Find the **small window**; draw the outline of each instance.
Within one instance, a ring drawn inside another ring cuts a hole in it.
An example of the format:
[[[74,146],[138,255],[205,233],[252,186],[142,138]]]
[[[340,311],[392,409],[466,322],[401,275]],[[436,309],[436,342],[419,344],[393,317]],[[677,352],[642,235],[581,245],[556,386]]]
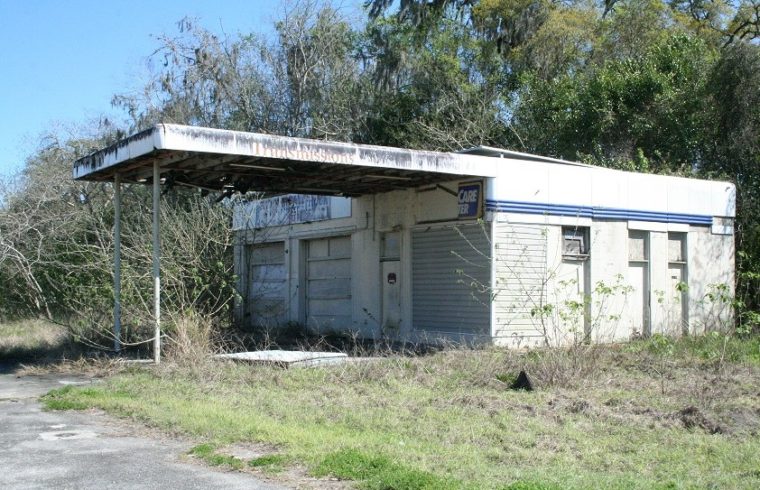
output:
[[[629,261],[636,262],[645,262],[649,260],[648,231],[633,230],[629,230]]]
[[[586,259],[589,255],[589,227],[562,227],[563,241],[563,259],[580,260]]]
[[[680,233],[670,232],[668,235],[668,261],[671,263],[681,263],[686,262],[686,233]]]

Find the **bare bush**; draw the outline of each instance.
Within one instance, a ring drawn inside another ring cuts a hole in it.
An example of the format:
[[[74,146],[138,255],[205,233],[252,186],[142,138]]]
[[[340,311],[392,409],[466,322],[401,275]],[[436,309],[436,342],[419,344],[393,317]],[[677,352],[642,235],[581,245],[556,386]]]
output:
[[[50,134],[44,145],[28,162],[25,171],[2,189],[0,213],[0,279],[4,292],[0,300],[0,315],[8,317],[43,316],[68,327],[76,340],[92,348],[110,349],[112,345],[113,267],[113,186],[108,184],[71,181],[71,162],[93,149],[109,142],[109,136],[88,137],[85,131]],[[232,260],[231,208],[191,190],[165,187],[161,205],[161,239],[165,245],[162,255],[162,306],[171,311],[193,311],[215,318],[220,325],[229,325],[235,293]],[[143,185],[123,185],[124,203],[122,214],[122,289],[123,339],[126,346],[143,344],[152,334],[152,304],[150,218],[151,212],[149,192]]]
[[[218,335],[213,326],[213,321],[207,317],[193,312],[185,312],[181,314],[171,314],[166,328],[167,332],[166,338],[165,357],[167,361],[184,367],[203,368],[211,359],[214,354],[221,353],[223,349]]]

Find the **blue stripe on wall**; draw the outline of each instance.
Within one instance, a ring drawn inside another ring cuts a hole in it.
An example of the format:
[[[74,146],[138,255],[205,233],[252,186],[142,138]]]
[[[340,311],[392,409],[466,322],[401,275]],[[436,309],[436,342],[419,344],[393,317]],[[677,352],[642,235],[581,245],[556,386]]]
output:
[[[555,204],[535,203],[515,201],[495,200],[487,199],[486,204],[486,209],[492,211],[531,214],[543,214],[555,216],[567,216],[604,219],[634,220],[655,222],[706,225],[712,225],[712,216],[676,213],[659,212],[613,208]]]

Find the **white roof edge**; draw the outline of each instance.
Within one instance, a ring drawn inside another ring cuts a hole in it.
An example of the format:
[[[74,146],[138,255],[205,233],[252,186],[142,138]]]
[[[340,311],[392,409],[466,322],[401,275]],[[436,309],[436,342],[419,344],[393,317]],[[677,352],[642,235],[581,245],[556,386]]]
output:
[[[130,136],[74,162],[73,179],[84,179],[90,175],[160,150],[168,150],[218,154],[236,154],[255,157],[293,159],[305,161],[418,171],[425,171],[477,177],[504,177],[510,170],[501,164],[509,162],[540,162],[566,165],[601,172],[609,172],[618,174],[641,175],[653,178],[680,179],[687,181],[698,181],[725,186],[722,192],[735,193],[735,186],[730,182],[624,171],[489,147],[477,147],[483,150],[503,154],[505,158],[497,158],[475,154],[473,149],[455,153],[450,153],[318,140],[164,123],[160,123]]]
[[[74,162],[72,175],[74,179],[83,178],[92,173],[104,170],[134,158],[140,157],[164,148],[164,141],[165,125],[159,124],[134,134],[111,145],[79,159]]]
[[[596,168],[595,166],[578,162],[545,156],[512,150],[482,145],[477,146],[457,151],[456,153],[484,156],[491,156],[482,154],[487,153],[491,153],[516,159],[538,161],[543,162],[585,167],[592,167]]]
[[[231,154],[255,157],[304,161],[417,171],[425,171],[456,175],[495,177],[498,173],[491,158],[439,152],[298,138],[265,134],[171,124],[158,124],[73,162],[73,179],[84,179],[88,176],[113,167],[132,159],[147,155],[157,150],[169,150],[216,154]]]
[[[479,151],[490,152],[497,154],[504,155],[503,159],[506,160],[534,161],[539,162],[560,164],[593,169],[600,172],[605,172],[634,175],[640,175],[658,179],[667,179],[680,180],[684,182],[690,182],[699,181],[708,183],[708,185],[726,185],[735,190],[735,184],[729,181],[723,180],[714,180],[687,176],[640,172],[629,170],[624,170],[588,164],[516,151],[482,145],[457,151],[456,153],[483,156],[478,154]],[[487,158],[497,158],[492,155]]]

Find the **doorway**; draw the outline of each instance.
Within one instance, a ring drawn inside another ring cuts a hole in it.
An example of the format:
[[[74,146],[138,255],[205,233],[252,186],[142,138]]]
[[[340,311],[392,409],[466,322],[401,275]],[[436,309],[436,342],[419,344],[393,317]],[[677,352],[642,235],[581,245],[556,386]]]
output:
[[[650,316],[650,301],[649,232],[638,230],[629,230],[628,250],[629,254],[629,262],[627,274],[627,280],[632,289],[630,300],[631,324],[631,334],[638,334],[647,336],[651,335]]]
[[[396,339],[400,337],[401,323],[401,296],[402,274],[400,257],[401,253],[401,232],[395,231],[382,234],[381,239],[380,263],[381,269],[382,310],[381,327],[381,334],[383,338]]]

